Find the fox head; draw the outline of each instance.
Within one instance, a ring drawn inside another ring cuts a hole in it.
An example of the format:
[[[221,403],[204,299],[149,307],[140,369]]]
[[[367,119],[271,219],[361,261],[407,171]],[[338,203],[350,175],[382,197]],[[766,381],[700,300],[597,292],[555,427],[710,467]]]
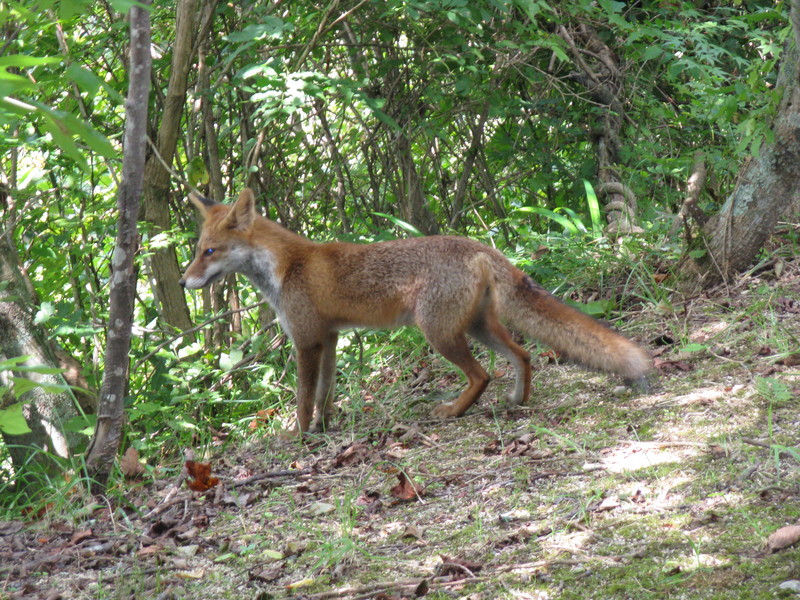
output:
[[[200,237],[197,246],[195,258],[187,268],[179,283],[187,289],[196,289],[205,287],[233,272],[241,272],[250,256],[250,235],[256,215],[254,195],[251,189],[244,189],[234,204],[225,205],[192,193],[188,198],[197,207],[203,220]]]

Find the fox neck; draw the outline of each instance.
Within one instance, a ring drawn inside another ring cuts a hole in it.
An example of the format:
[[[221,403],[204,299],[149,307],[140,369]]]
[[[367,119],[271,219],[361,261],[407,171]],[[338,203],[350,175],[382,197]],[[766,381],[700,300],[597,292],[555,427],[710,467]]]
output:
[[[273,308],[278,310],[280,297],[281,283],[277,273],[275,256],[269,249],[258,247],[248,255],[241,265],[240,272],[248,278],[258,289]]]
[[[291,254],[290,250],[298,246],[305,245],[314,246],[313,242],[284,228],[278,224],[263,217],[258,217],[253,226],[253,234],[251,238],[251,247],[241,265],[240,272],[244,275],[256,286],[276,312],[280,312],[280,302],[283,274],[286,270],[286,265],[282,263],[282,259]]]

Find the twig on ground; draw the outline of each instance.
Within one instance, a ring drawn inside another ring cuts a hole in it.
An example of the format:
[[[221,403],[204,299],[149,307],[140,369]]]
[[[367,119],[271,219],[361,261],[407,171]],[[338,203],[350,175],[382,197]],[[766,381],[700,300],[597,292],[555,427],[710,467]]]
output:
[[[231,487],[239,487],[265,479],[271,478],[288,477],[297,477],[311,473],[311,469],[305,469],[301,470],[287,470],[262,473],[257,474],[244,479],[231,482]]]

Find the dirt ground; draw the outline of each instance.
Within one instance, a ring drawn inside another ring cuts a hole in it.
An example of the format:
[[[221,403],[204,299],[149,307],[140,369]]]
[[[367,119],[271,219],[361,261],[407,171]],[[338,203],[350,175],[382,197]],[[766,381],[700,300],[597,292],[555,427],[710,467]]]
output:
[[[427,364],[413,368],[415,380],[392,377],[392,364],[362,380],[342,382],[339,429],[301,444],[274,436],[269,421],[246,440],[222,440],[195,461],[210,463],[210,472],[189,479],[196,489],[220,481],[205,491],[188,490],[178,464],[153,466],[67,518],[51,513],[38,520],[0,522],[0,598],[365,598],[574,599],[601,598],[776,598],[776,593],[800,599],[800,593],[778,588],[800,578],[799,530],[785,527],[800,524],[800,365],[800,262],[794,260],[740,279],[734,286],[669,306],[660,306],[627,316],[621,330],[647,345],[655,354],[656,370],[648,393],[631,393],[610,377],[552,363],[545,354],[536,360],[533,406],[505,412],[501,401],[512,371],[484,354],[496,377],[480,405],[458,420],[436,421],[426,415],[461,382],[444,360],[431,355]],[[350,405],[353,395],[361,395],[357,410]]]

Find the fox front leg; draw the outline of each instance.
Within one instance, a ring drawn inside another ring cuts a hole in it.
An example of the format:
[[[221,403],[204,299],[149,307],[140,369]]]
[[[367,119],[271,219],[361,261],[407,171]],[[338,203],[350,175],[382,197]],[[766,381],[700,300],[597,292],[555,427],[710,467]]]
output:
[[[310,431],[324,431],[329,427],[335,413],[334,400],[335,396],[336,362],[336,348],[339,335],[335,332],[331,332],[325,339],[321,354],[320,369],[315,394],[315,414]]]
[[[315,401],[315,395],[320,375],[321,359],[323,348],[320,344],[309,347],[297,348],[297,424],[297,428],[301,434],[310,430],[310,426],[313,414]]]

